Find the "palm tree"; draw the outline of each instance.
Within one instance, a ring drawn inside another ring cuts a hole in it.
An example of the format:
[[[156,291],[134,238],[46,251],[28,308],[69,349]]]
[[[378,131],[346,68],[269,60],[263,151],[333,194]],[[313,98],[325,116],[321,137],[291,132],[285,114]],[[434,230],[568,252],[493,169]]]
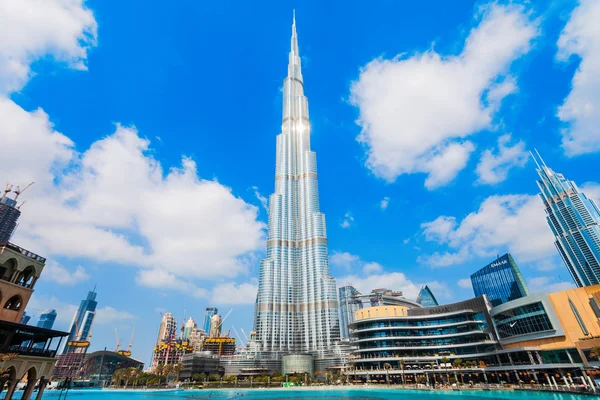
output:
[[[457,358],[452,362],[454,363],[452,363],[455,368],[459,368],[461,367],[463,363],[462,359],[458,358]]]
[[[405,360],[403,359],[402,358],[399,362],[401,368],[402,374],[402,382],[403,386],[405,384],[404,375],[404,370]]]
[[[175,375],[177,380],[179,380],[179,374],[183,369],[183,365],[182,363],[178,363],[171,366],[172,374]]]
[[[600,361],[600,346],[594,346],[590,351],[589,355],[591,358],[595,358],[596,360]]]

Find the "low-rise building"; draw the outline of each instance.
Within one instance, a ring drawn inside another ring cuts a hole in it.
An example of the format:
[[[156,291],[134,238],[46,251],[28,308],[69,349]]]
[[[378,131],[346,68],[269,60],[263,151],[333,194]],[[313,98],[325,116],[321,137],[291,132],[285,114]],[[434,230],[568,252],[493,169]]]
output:
[[[89,380],[96,385],[103,386],[108,382],[110,382],[115,371],[124,368],[136,368],[142,370],[144,366],[143,362],[113,351],[97,351],[86,355],[83,366],[82,379]]]

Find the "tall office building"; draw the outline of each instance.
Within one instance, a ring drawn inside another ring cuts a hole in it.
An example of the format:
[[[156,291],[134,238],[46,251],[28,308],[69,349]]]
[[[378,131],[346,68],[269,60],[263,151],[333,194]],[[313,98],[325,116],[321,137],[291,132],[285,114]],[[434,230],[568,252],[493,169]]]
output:
[[[162,317],[157,340],[157,343],[164,342],[168,342],[175,339],[176,335],[177,325],[172,313],[168,312],[162,315]]]
[[[209,334],[211,325],[211,320],[212,316],[218,314],[218,309],[215,307],[206,307],[205,312],[203,324],[203,328],[205,332],[205,333]]]
[[[340,329],[341,337],[347,338],[349,335],[349,329],[348,327],[350,323],[354,322],[354,315],[361,307],[361,303],[356,301],[355,296],[360,295],[360,293],[357,289],[350,285],[347,285],[339,288],[340,319]]]
[[[485,294],[492,305],[495,306],[523,297],[528,296],[530,293],[522,275],[511,255],[508,253],[501,256],[478,271],[471,275],[472,286],[476,297],[478,297]]]
[[[20,322],[22,324],[27,325],[31,318],[32,317],[26,314],[28,313],[24,312],[23,313],[21,317]]]
[[[320,212],[317,175],[316,154],[310,148],[310,126],[307,99],[304,94],[304,88],[296,29],[295,18],[292,25],[291,50],[289,55],[287,76],[283,84],[283,110],[281,131],[276,140],[275,192],[270,196],[267,247],[267,256],[260,264],[259,285],[255,313],[256,340],[263,351],[284,354],[300,353],[323,356],[340,334],[337,292],[335,280],[329,273],[325,215]]]
[[[17,206],[17,201],[6,196],[5,195],[10,191],[6,190],[0,199],[0,243],[10,242],[9,241],[17,225],[17,221],[21,213]]]
[[[190,317],[186,323],[183,331],[182,338],[184,340],[189,340],[191,334],[193,330],[197,327],[196,323],[192,317]]]
[[[69,330],[68,342],[75,341],[87,341],[90,336],[92,324],[95,316],[97,304],[96,298],[97,294],[95,290],[88,292],[86,299],[82,300],[78,309],[74,317]],[[66,353],[69,346],[65,346],[64,352]]]
[[[555,245],[578,287],[593,285],[600,283],[600,210],[597,204],[580,191],[575,183],[566,179],[562,174],[556,173],[545,164],[540,156],[539,163],[535,158],[537,166],[537,171],[541,179],[537,182],[545,209],[548,223],[555,237]]]
[[[416,302],[422,306],[425,307],[438,306],[439,304],[433,293],[430,288],[426,285],[424,285],[421,289],[417,297]]]
[[[50,310],[47,310],[43,312],[40,316],[37,326],[40,327],[47,329],[52,329],[54,323],[56,319],[57,315],[56,311],[54,309]]]

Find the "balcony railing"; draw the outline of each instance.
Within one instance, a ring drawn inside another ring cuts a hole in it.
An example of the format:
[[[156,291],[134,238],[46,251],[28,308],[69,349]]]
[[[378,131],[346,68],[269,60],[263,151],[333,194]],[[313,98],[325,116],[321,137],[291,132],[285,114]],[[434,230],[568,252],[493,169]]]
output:
[[[19,252],[21,254],[26,257],[45,264],[46,258],[40,256],[21,247],[9,242],[3,242],[5,243],[0,243],[0,248],[8,248],[15,251]]]
[[[55,350],[46,350],[38,348],[29,348],[26,346],[15,345],[11,346],[4,345],[0,345],[0,353],[15,353],[19,355],[51,358],[55,358],[57,351]]]

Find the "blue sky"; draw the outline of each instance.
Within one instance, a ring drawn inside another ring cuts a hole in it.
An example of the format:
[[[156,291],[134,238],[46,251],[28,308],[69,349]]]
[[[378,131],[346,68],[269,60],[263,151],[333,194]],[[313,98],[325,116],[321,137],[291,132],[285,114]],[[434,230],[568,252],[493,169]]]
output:
[[[448,302],[473,296],[466,277],[501,253],[511,251],[533,291],[564,289],[573,283],[556,252],[537,193],[535,168],[526,152],[537,147],[549,166],[577,182],[590,197],[600,199],[600,95],[600,35],[595,23],[600,17],[600,5],[594,1],[512,2],[348,2],[286,1],[267,3],[181,1],[167,6],[156,1],[9,0],[0,12],[0,176],[16,184],[36,183],[22,198],[27,201],[14,242],[49,258],[27,311],[35,322],[42,309],[55,307],[60,315],[55,328],[66,329],[77,304],[96,283],[100,310],[93,329],[92,348],[115,347],[114,328],[127,342],[132,326],[136,332],[132,354],[148,363],[162,312],[171,311],[181,320],[184,309],[200,323],[205,306],[217,305],[224,314],[233,309],[224,327],[251,330],[258,264],[264,254],[267,213],[264,204],[274,186],[275,140],[281,125],[281,91],[289,48],[292,9],[296,9],[300,49],[312,124],[312,146],[318,157],[321,208],[327,218],[331,271],[340,285],[351,283],[363,290],[386,286],[414,299],[421,284],[428,283],[440,301]]]

